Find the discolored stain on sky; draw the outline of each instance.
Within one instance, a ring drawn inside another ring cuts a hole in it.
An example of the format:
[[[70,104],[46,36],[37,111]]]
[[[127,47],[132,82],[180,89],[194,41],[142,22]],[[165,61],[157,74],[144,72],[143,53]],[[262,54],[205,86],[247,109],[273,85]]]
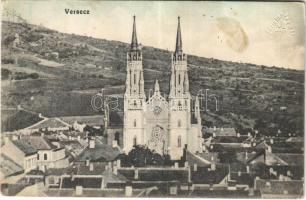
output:
[[[248,39],[247,35],[243,29],[238,21],[232,18],[226,17],[219,17],[221,18],[217,18],[217,22],[219,30],[225,34],[226,40],[227,45],[232,49],[237,52],[243,52],[248,46]]]

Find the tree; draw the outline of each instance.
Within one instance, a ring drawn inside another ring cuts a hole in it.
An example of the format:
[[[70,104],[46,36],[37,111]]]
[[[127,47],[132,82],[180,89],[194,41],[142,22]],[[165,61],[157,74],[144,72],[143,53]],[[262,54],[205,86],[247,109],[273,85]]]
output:
[[[226,150],[228,151],[223,151],[218,154],[218,157],[221,163],[232,163],[237,162],[237,158],[236,154],[234,150]]]
[[[147,147],[139,145],[137,145],[127,154],[129,155],[123,154],[122,154],[117,158],[121,160],[123,166],[130,166],[132,165],[136,167],[143,167],[149,165],[155,165],[159,166],[164,165],[172,165],[171,160],[169,155],[165,154],[166,155],[161,155],[153,151],[152,151]]]

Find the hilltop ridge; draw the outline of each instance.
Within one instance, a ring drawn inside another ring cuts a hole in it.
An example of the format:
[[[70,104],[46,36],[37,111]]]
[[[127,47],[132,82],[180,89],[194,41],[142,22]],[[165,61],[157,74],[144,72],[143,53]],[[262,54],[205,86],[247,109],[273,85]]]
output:
[[[2,101],[3,107],[16,107],[20,104],[27,109],[50,116],[88,115],[97,114],[91,107],[90,100],[94,94],[105,88],[106,93],[122,95],[124,91],[126,60],[126,53],[130,45],[121,42],[63,33],[40,26],[22,23],[2,22]],[[196,95],[201,90],[210,89],[209,93],[218,96],[219,112],[214,111],[214,100],[210,99],[209,106],[211,112],[202,112],[204,126],[223,126],[236,127],[245,130],[261,126],[273,134],[280,128],[285,134],[289,131],[299,134],[303,134],[304,71],[233,62],[188,55],[188,64],[190,83],[190,88],[192,95]],[[171,55],[171,51],[144,46],[143,50],[144,62],[145,89],[148,97],[149,89],[153,89],[153,82],[157,77],[160,82],[162,93],[168,94],[169,86]],[[7,127],[2,127],[2,130],[7,130]],[[2,107],[2,114],[6,114]],[[11,119],[8,115],[5,120]],[[286,107],[285,111],[280,107]]]

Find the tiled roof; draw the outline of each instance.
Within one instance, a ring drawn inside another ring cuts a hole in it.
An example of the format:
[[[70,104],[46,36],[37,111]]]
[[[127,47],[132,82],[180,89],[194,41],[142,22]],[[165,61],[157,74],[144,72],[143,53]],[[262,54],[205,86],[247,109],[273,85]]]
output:
[[[230,199],[245,199],[250,198],[249,193],[249,191],[248,191],[243,188],[237,188],[237,190],[229,190],[226,188],[215,188],[212,190],[208,189],[210,188],[205,189],[200,188],[200,189],[194,189],[190,195],[190,197],[204,198],[203,197],[207,198],[211,198],[215,199],[219,198]],[[255,191],[254,194],[255,195],[250,197],[252,198],[260,198],[260,196],[259,192]]]
[[[16,163],[11,159],[3,154],[1,154],[0,159],[0,169],[1,171],[4,175],[4,177],[8,177],[14,175],[20,174],[24,172],[23,168]]]
[[[204,131],[206,133],[212,134],[215,133],[217,137],[218,136],[231,136],[235,137],[236,135],[236,130],[233,128],[205,128]]]
[[[114,112],[110,112],[109,117],[109,122],[110,120],[109,125],[111,126],[115,126],[122,125],[123,123],[123,112],[116,112],[112,111]]]
[[[103,177],[107,184],[108,183],[125,183],[128,179],[126,177],[119,173],[115,174],[112,171],[111,173],[111,169],[108,169],[103,172]]]
[[[90,126],[97,126],[104,125],[103,115],[93,115],[91,116],[75,116],[61,117],[62,120],[71,125],[73,125],[76,120],[79,124],[83,123]]]
[[[214,155],[214,158],[217,158],[216,153],[209,153],[197,154],[197,156],[194,155],[188,151],[187,151],[186,155],[186,159],[191,167],[196,164],[198,165],[196,166],[202,166],[202,167],[206,166],[206,167],[210,166],[210,165],[209,161],[210,163],[211,156],[204,157],[201,155],[207,154]],[[199,158],[204,158],[202,159]],[[198,156],[200,157],[197,157]]]
[[[36,154],[37,152],[36,148],[24,141],[20,140],[13,140],[12,143],[27,156],[30,155]]]
[[[47,137],[33,136],[25,136],[24,138],[23,136],[21,140],[27,143],[32,146],[38,150],[46,150],[57,149],[57,146],[53,145]]]
[[[290,171],[290,175],[289,177],[295,180],[302,180],[300,179],[304,177],[304,167],[302,166],[273,166],[269,168],[273,168],[273,170],[277,172],[278,175],[282,174],[283,175],[287,176],[287,172]]]
[[[290,195],[291,194],[296,195],[300,195],[302,198],[303,192],[303,181],[299,181],[295,180],[293,181],[289,181],[269,180],[263,180],[259,179],[261,180],[256,180],[256,188],[259,189],[262,194],[282,194],[282,195],[286,194]]]
[[[66,123],[57,118],[47,118],[49,119],[45,119],[31,126],[26,128],[27,129],[39,129],[52,128],[67,127],[70,125]]]
[[[231,180],[235,180],[236,182],[236,184],[240,184],[247,185],[251,187],[253,187],[254,183],[254,178],[255,178],[252,174],[243,172],[243,173],[240,174],[236,172],[232,173],[231,172],[230,178],[231,176]]]
[[[285,153],[274,153],[274,155],[275,155],[285,162],[289,165],[302,166],[304,166],[304,154]]]
[[[91,172],[90,167],[90,166],[86,166],[86,164],[84,163],[79,163],[81,164],[76,164],[72,166],[67,169],[67,174],[82,175],[102,175],[105,170],[105,165],[106,167],[107,163],[90,163],[90,165],[92,165],[93,168]]]
[[[243,135],[239,137],[233,136],[217,136],[213,138],[212,142],[215,143],[241,143],[248,139],[248,136],[245,136]]]
[[[61,188],[70,188],[75,189],[76,186],[82,186],[84,188],[101,188],[102,180],[102,178],[100,177],[97,178],[93,177],[77,177],[73,179],[71,178],[73,177],[65,177],[64,179],[63,177]]]
[[[149,168],[145,169],[137,169],[138,171],[138,179],[135,179],[134,174],[135,176],[135,169],[118,169],[118,172],[127,178],[127,179],[135,181],[180,181],[178,182],[184,183],[188,182],[188,170],[166,169],[160,169]]]
[[[228,168],[227,166],[223,165],[217,165],[215,170],[211,170],[210,168],[204,167],[198,167],[197,171],[194,171],[194,169],[191,170],[191,181],[196,184],[217,184],[221,182],[228,174],[229,173]]]
[[[120,153],[119,149],[117,148],[112,148],[111,146],[103,144],[97,144],[96,143],[95,148],[91,148],[87,147],[75,160],[77,161],[84,162],[88,159],[95,162],[99,161],[103,162],[107,161],[111,161],[115,159]]]

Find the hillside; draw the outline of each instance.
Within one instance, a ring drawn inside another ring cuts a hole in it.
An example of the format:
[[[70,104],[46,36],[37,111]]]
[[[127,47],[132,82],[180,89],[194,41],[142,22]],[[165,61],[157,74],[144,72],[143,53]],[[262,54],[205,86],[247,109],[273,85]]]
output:
[[[2,115],[7,115],[11,112],[4,112],[6,108],[21,106],[29,110],[49,116],[92,115],[98,114],[91,107],[90,101],[92,96],[104,88],[107,94],[118,94],[122,96],[124,92],[126,56],[129,44],[116,41],[110,41],[72,34],[62,33],[39,26],[6,22],[2,22],[2,87]],[[245,135],[251,128],[256,128],[265,134],[275,134],[279,128],[283,134],[303,134],[304,71],[286,69],[225,61],[188,55],[188,63],[191,95],[197,95],[199,90],[210,89],[209,94],[214,94],[218,97],[219,111],[213,111],[215,103],[212,98],[208,103],[211,112],[202,112],[204,125],[211,126],[235,127]],[[149,89],[153,89],[154,79],[159,78],[162,93],[168,94],[170,73],[171,52],[165,50],[144,46],[143,51],[145,75],[145,88],[148,97]],[[4,124],[9,124],[10,116],[5,116],[2,122],[2,131],[9,130]],[[15,113],[13,119],[17,119]]]

